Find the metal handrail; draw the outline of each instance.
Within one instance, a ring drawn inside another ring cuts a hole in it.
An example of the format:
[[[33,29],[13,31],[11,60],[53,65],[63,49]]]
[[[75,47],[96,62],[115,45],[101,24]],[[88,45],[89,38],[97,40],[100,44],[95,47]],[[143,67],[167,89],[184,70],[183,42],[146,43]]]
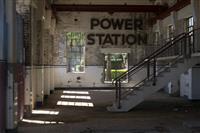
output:
[[[194,33],[195,31],[200,30],[200,28],[196,28],[198,29],[195,29],[191,31],[186,33],[182,33],[176,36],[176,38],[175,36],[173,40],[171,40],[161,47],[152,53],[152,54],[145,58],[134,66],[134,67],[129,68],[128,70],[117,77],[111,82],[113,83],[118,80],[125,77],[126,75],[127,77],[127,73],[130,73],[128,72],[133,70],[134,72],[135,67],[142,65],[142,64],[146,59],[147,61],[150,57],[152,58],[156,56],[156,54],[159,54],[167,49],[172,46],[174,46],[177,41],[181,41],[179,40],[184,38],[182,37],[184,37],[190,34],[190,33]],[[179,38],[180,37],[182,38]]]
[[[161,50],[165,48],[166,49],[165,47],[172,44],[171,43],[171,42],[176,41],[177,38],[185,34],[183,33],[179,35],[172,40],[172,41],[166,43],[168,44],[164,45],[162,45],[164,46],[160,48],[154,52],[146,58],[145,58],[141,61],[138,63],[133,67],[129,69],[125,72],[114,79],[113,82],[125,77],[127,73],[131,72],[129,71],[134,71],[138,68],[144,64],[144,62],[147,62],[145,61],[150,60],[148,59],[156,54],[154,53],[157,53]]]
[[[174,46],[175,46],[180,43],[179,42],[188,38],[189,37],[194,36],[195,31],[200,30],[200,28],[196,29],[187,33],[182,33],[178,35],[172,40],[171,40],[161,47],[159,48],[147,57],[142,60],[134,66],[129,69],[125,72],[117,77],[111,82],[114,83],[115,83],[116,91],[116,101],[119,109],[121,106],[121,102],[120,102],[122,97],[121,88],[121,81],[124,77],[131,76],[135,74],[139,71],[147,64],[147,69],[151,67],[148,66],[153,60],[153,70],[154,68],[153,74],[150,75],[149,71],[151,70],[147,70],[147,78],[146,76],[146,78],[142,80],[134,86],[130,88],[134,88],[139,85],[145,82],[146,80],[153,79],[153,85],[157,84],[156,83],[156,73],[161,70],[156,70],[156,58],[158,58],[158,56],[168,50]],[[186,44],[185,42],[184,49],[184,54],[186,51]],[[176,59],[180,58],[181,55],[180,55],[176,57]],[[129,93],[132,92],[131,90]],[[189,48],[190,50],[192,49],[190,48]]]

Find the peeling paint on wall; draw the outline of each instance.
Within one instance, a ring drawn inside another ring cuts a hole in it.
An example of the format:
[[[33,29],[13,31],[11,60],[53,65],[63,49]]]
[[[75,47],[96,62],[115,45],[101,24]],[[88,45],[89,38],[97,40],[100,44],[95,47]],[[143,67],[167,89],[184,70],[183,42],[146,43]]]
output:
[[[96,18],[100,19],[107,18],[113,18],[118,19],[116,18],[126,19],[128,18],[134,20],[135,18],[139,18],[143,20],[144,23],[142,28],[143,28],[142,32],[144,32],[148,34],[148,35],[152,34],[152,27],[149,23],[150,18],[154,15],[147,13],[115,13],[111,14],[107,13],[92,13],[86,12],[88,13],[82,12],[59,12],[58,15],[57,32],[55,38],[56,42],[55,40],[54,48],[59,51],[57,51],[53,54],[57,57],[53,58],[55,59],[54,63],[59,64],[67,64],[66,52],[65,48],[66,44],[66,38],[65,34],[68,32],[83,32],[87,34],[94,33],[94,34],[102,32],[107,33],[129,34],[134,34],[137,32],[133,30],[121,30],[107,29],[105,30],[100,27],[95,27],[95,29],[91,30],[91,26],[90,24],[91,18]],[[87,66],[103,66],[104,61],[103,58],[103,54],[100,53],[100,49],[103,48],[131,48],[132,52],[129,56],[131,60],[131,65],[136,64],[136,62],[143,58],[148,53],[144,51],[143,46],[138,46],[138,44],[132,45],[99,45],[97,40],[95,45],[86,45],[86,56],[85,60]],[[146,45],[152,44],[152,39],[148,39],[148,44]],[[135,60],[133,62],[132,59],[133,59]]]

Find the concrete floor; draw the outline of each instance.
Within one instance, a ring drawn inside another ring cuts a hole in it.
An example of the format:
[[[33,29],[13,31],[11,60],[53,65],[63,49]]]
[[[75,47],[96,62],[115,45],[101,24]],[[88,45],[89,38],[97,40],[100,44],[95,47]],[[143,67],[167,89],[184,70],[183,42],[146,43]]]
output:
[[[89,94],[87,96],[91,96],[91,100],[60,99],[60,96],[64,94],[62,90],[57,90],[46,100],[44,106],[37,110],[44,110],[59,111],[59,115],[44,115],[34,114],[29,118],[24,118],[30,120],[35,120],[46,121],[46,124],[36,124],[24,122],[21,122],[18,128],[18,133],[200,133],[200,101],[188,101],[182,98],[174,97],[170,97],[162,92],[158,92],[149,98],[144,102],[131,111],[127,113],[112,113],[106,111],[106,106],[113,103],[114,95],[114,91],[102,91],[88,90]],[[94,104],[94,107],[83,107],[61,106],[57,106],[56,103],[60,100],[64,101],[85,102],[90,102]],[[50,121],[57,122],[55,123],[49,124]]]

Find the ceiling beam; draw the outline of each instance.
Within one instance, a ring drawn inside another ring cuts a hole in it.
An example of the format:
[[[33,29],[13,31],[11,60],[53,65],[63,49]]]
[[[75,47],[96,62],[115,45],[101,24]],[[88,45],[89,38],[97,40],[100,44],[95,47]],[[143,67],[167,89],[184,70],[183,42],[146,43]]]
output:
[[[110,13],[117,12],[153,12],[157,14],[166,10],[167,8],[163,6],[159,5],[82,5],[84,4],[79,5],[63,4],[53,4],[52,7],[53,10],[56,11],[69,11],[74,12],[72,11],[85,12],[112,12]]]
[[[163,12],[162,12],[158,15],[156,19],[163,19],[167,17],[172,13],[170,12],[177,11],[178,11],[185,7],[191,3],[191,0],[181,0],[179,1],[174,5],[168,9]]]

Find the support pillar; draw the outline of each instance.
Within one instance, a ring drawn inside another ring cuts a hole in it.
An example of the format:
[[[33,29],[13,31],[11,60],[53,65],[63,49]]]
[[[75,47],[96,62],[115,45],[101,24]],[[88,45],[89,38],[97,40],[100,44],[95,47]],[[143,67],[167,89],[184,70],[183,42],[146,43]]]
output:
[[[50,72],[50,92],[53,93],[54,89],[54,73],[53,58],[53,40],[54,42],[53,37],[54,39],[53,35],[48,36],[50,37],[50,43],[49,41],[50,45],[49,54],[49,58]]]
[[[21,29],[21,32],[16,34],[18,35],[17,39],[22,36],[22,40],[19,40],[21,41],[16,44],[18,44],[17,46],[23,47],[24,45],[24,48],[21,48],[20,54],[22,56],[20,57],[23,62],[19,61],[17,62],[21,63],[20,65],[17,72],[20,76],[16,76],[16,78],[19,80],[20,84],[18,85],[19,90],[20,90],[18,94],[19,96],[19,97],[18,101],[23,101],[23,103],[19,109],[20,111],[20,116],[19,114],[18,118],[22,119],[23,115],[28,116],[31,114],[32,104],[31,102],[32,98],[32,86],[31,81],[32,77],[31,75],[32,71],[31,64],[31,55],[33,54],[31,50],[32,46],[31,41],[31,21],[30,0],[23,1],[19,0],[15,0],[16,2],[16,10],[17,12],[23,20],[23,23],[22,20],[21,20],[20,24],[24,26],[22,26],[16,25],[18,26],[16,27]],[[22,63],[24,63],[24,55],[25,57],[25,67]],[[18,79],[20,77],[23,78],[23,81],[19,79]],[[24,114],[22,114],[22,109],[23,111]],[[19,53],[19,49],[17,52]],[[23,69],[22,71],[22,67],[24,67]],[[23,96],[22,98],[22,94],[24,94]],[[22,102],[20,102],[20,104],[22,103]]]
[[[17,57],[16,52],[16,30],[16,5],[15,1],[8,0],[10,1],[6,1],[6,14],[7,20],[6,18],[7,26],[7,41],[8,51],[7,55],[8,59],[7,58],[8,65],[8,69],[7,73],[8,77],[7,81],[6,98],[6,130],[11,131],[15,131],[15,130],[17,127],[17,104],[18,106],[17,97],[18,84],[15,80],[15,73],[16,57]]]
[[[50,92],[52,93],[54,90],[54,67],[52,65],[50,68]]]
[[[51,91],[54,91],[55,86],[54,83],[54,65],[53,67],[54,61],[53,53],[54,51],[54,38],[56,23],[56,19],[55,18],[51,18],[50,34],[51,42],[51,52],[50,50],[51,54],[49,55],[51,55],[50,59],[51,71]]]
[[[43,80],[44,76],[43,77],[44,73],[44,69],[43,68],[45,67],[41,66],[39,66],[41,67],[37,69],[37,87],[36,102],[36,107],[41,107],[43,103],[44,95],[44,78]]]
[[[31,66],[31,83],[30,81],[31,85],[31,89],[30,93],[31,97],[31,109],[34,109],[35,108],[36,100],[36,93],[37,89],[36,91],[37,83],[37,67],[35,66]]]
[[[45,67],[44,72],[45,77],[44,75],[45,78],[44,81],[44,98],[47,98],[50,94],[50,68],[49,67]]]
[[[35,53],[35,54],[32,58],[34,63],[32,64],[37,66],[35,71],[36,75],[35,74],[36,78],[35,80],[36,84],[35,88],[35,102],[34,102],[36,106],[35,107],[37,108],[42,106],[44,97],[44,76],[43,55],[44,50],[43,41],[43,21],[43,13],[44,5],[43,1],[37,1],[40,3],[35,4],[33,0],[32,3],[32,39],[32,44],[34,44],[33,49],[33,53]]]
[[[51,10],[45,10],[44,13],[45,19],[43,23],[43,49],[44,47],[43,52],[43,63],[45,67],[44,68],[44,98],[46,98],[50,95],[51,85],[51,69],[49,65],[50,61],[49,63],[50,55],[49,54],[51,44],[52,42],[50,40],[49,28],[51,27]]]
[[[5,131],[5,117],[6,109],[5,111],[6,105],[6,96],[5,98],[6,92],[6,80],[7,82],[6,78],[7,78],[6,70],[7,72],[6,67],[6,57],[5,59],[6,50],[4,50],[6,46],[5,41],[5,37],[6,39],[5,34],[5,0],[0,0],[0,30],[1,28],[0,33],[0,80],[1,78],[0,83],[0,133],[4,133]]]
[[[31,91],[31,67],[26,67],[25,82],[25,101],[24,105],[25,103],[24,108],[24,115],[25,117],[29,117],[31,114],[31,109],[32,111],[31,102],[32,98],[31,94],[32,96]]]

